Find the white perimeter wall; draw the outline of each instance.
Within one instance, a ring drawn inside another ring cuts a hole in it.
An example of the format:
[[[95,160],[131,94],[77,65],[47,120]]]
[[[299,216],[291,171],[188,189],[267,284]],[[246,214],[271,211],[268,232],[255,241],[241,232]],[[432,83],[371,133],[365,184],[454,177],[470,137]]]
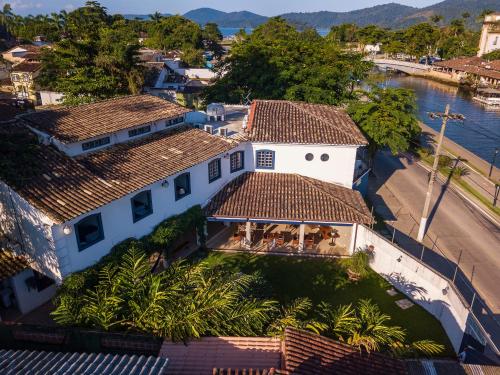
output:
[[[373,245],[375,254],[371,266],[373,270],[380,274],[398,289],[433,315],[440,321],[450,340],[455,351],[458,352],[463,336],[469,312],[454,289],[449,285],[448,280],[433,271],[411,256],[405,253],[384,238],[364,226],[358,225],[356,240],[356,248]]]
[[[61,273],[63,277],[71,273],[85,268],[92,265],[109,252],[112,247],[125,239],[133,237],[139,238],[150,233],[155,226],[170,216],[179,214],[191,207],[198,204],[203,205],[229,181],[245,171],[230,174],[229,158],[225,158],[223,154],[165,179],[170,183],[167,187],[162,187],[160,181],[126,196],[107,205],[79,217],[64,224],[54,226],[53,231],[57,252],[61,267]],[[83,218],[94,213],[101,213],[104,236],[103,240],[79,252],[73,225]],[[130,199],[139,192],[145,190],[151,190],[152,197],[153,213],[140,221],[133,223]],[[189,171],[191,175],[191,194],[175,202],[174,181],[175,177]],[[222,177],[212,183],[208,184],[208,161],[221,157]],[[69,225],[73,231],[68,236],[63,233],[64,225]],[[240,150],[245,145],[241,145],[230,152]]]
[[[329,182],[337,183],[349,188],[352,188],[357,146],[343,146],[284,144],[256,143],[254,141],[249,148],[249,155],[247,155],[247,169],[262,172],[296,173],[305,176],[310,177]],[[255,169],[255,152],[258,150],[271,150],[275,152],[275,169]],[[308,161],[304,158],[307,153],[312,153],[314,157],[313,161]],[[321,155],[325,153],[329,155],[329,160],[326,162],[321,161]]]
[[[60,280],[59,263],[55,250],[55,245],[53,240],[51,228],[54,222],[40,211],[34,207],[21,197],[4,183],[0,181],[0,227],[10,239],[20,244],[12,249],[17,253],[26,254],[31,262],[31,266],[40,272],[56,280]]]

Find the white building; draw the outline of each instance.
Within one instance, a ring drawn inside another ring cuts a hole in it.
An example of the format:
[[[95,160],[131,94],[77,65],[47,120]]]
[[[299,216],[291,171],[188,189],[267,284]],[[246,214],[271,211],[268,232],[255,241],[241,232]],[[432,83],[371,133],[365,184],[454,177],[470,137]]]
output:
[[[42,111],[27,115],[18,123],[0,127],[0,137],[8,137],[18,148],[0,155],[11,164],[12,170],[3,171],[0,183],[0,225],[13,249],[29,259],[31,267],[59,283],[69,274],[93,265],[115,245],[130,237],[139,238],[149,233],[162,221],[195,205],[203,206],[209,223],[207,245],[223,237],[224,232],[244,223],[246,246],[251,246],[260,227],[275,224],[296,228],[297,238],[289,241],[300,251],[309,251],[314,241],[312,229],[325,228],[336,233],[328,242],[329,233],[322,232],[331,249],[338,245],[347,253],[352,252],[354,243],[352,227],[372,220],[360,193],[352,189],[354,179],[358,180],[358,149],[368,143],[346,113],[336,107],[284,101],[255,101],[250,108],[246,130],[219,137],[188,125],[191,113],[187,109],[150,95],[135,95],[76,107]]]
[[[491,13],[493,14],[486,15],[483,24],[479,45],[479,50],[477,56],[480,57],[492,51],[500,49],[500,13]]]

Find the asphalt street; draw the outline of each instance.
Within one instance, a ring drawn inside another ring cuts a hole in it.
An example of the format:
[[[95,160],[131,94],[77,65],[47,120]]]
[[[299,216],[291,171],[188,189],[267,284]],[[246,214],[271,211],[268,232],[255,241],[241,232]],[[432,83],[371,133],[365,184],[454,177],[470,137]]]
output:
[[[427,236],[424,241],[426,246],[455,263],[460,259],[459,264],[464,276],[471,280],[474,287],[483,298],[494,315],[500,317],[500,227],[495,221],[484,214],[472,203],[458,193],[445,181],[437,180],[434,186]],[[379,152],[375,159],[374,170],[376,177],[375,186],[371,186],[371,196],[378,200],[375,205],[386,221],[393,223],[396,228],[414,238],[416,237],[428,182],[428,171],[410,158],[396,157],[387,152]]]

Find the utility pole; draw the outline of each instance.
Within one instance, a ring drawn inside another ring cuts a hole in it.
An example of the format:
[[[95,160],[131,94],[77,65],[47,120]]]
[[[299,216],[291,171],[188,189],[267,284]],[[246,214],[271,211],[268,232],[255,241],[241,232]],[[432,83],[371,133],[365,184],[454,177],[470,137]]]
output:
[[[425,202],[420,223],[417,240],[421,242],[425,235],[429,213],[430,205],[432,194],[433,187],[438,169],[440,153],[445,132],[446,126],[448,119],[457,120],[463,120],[464,116],[460,114],[450,114],[449,111],[450,107],[447,103],[446,108],[444,113],[435,113],[433,112],[429,113],[431,118],[442,118],[442,123],[437,145],[435,153],[435,156],[428,185]]]

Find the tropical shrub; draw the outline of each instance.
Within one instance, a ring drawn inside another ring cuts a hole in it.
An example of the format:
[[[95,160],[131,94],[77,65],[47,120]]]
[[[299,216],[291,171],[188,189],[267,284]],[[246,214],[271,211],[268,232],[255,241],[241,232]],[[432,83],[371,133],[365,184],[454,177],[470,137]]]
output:
[[[56,303],[56,308],[52,315],[56,322],[63,325],[76,325],[107,330],[129,330],[145,332],[170,338],[175,341],[183,341],[204,336],[216,336],[227,335],[250,336],[265,334],[270,321],[277,311],[276,301],[256,298],[252,292],[254,285],[262,282],[258,275],[236,274],[203,261],[193,265],[183,262],[176,262],[163,272],[152,273],[145,252],[132,246],[123,256],[118,265],[108,264],[100,268],[97,285],[79,294],[68,293],[60,294]]]
[[[389,326],[390,316],[381,312],[379,307],[368,299],[363,299],[358,302],[356,306],[350,305],[342,305],[335,308],[326,303],[322,303],[318,306],[319,326],[322,334],[329,337],[345,342],[367,352],[378,351],[388,351],[397,356],[406,356],[415,355],[419,353],[426,355],[434,355],[444,351],[444,346],[436,343],[431,340],[424,340],[408,343],[405,341],[406,333],[404,329],[398,326]]]

